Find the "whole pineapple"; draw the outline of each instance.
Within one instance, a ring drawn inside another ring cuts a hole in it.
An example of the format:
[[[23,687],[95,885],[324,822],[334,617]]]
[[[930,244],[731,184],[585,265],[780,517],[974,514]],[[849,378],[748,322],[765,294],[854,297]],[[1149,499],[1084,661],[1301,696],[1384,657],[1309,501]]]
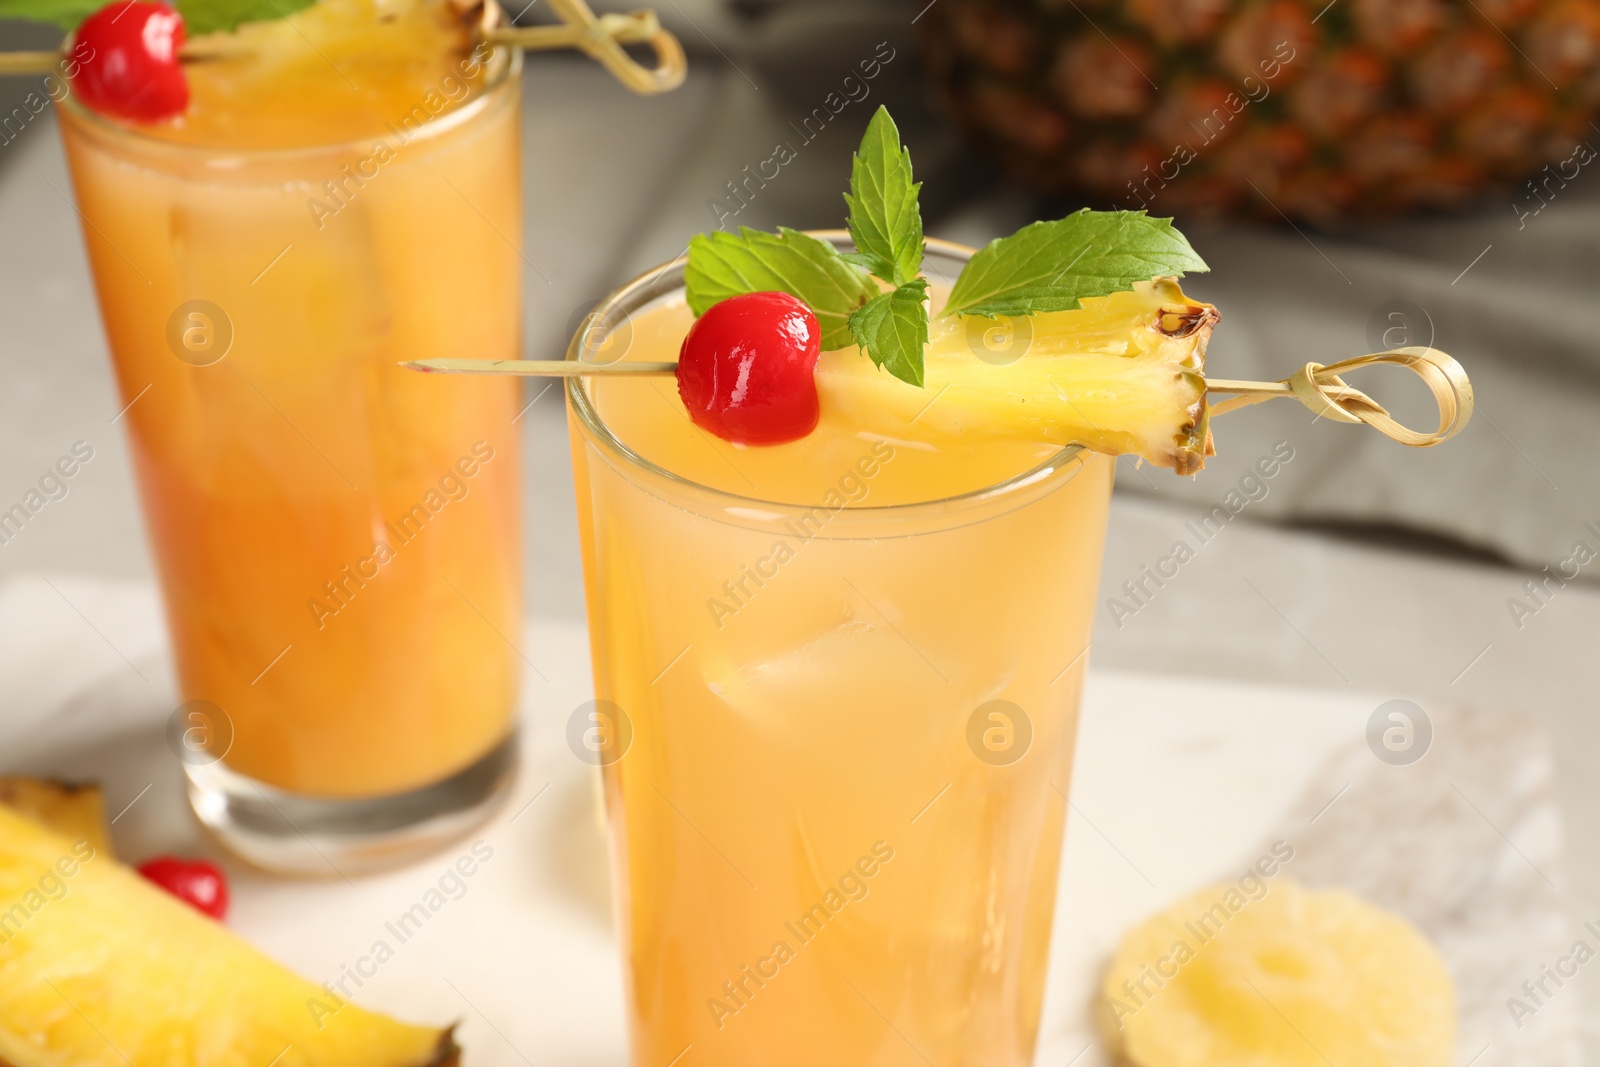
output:
[[[1251,214],[1332,223],[1342,218],[1461,204],[1489,188],[1508,186],[1557,160],[1567,172],[1593,158],[1600,136],[1590,122],[1600,101],[1600,0],[1003,0],[938,0],[919,20],[927,64],[942,103],[1012,174],[1048,193],[1087,194],[1104,206],[1147,208],[1159,214]],[[1562,181],[1555,167],[1536,179],[1550,192]]]

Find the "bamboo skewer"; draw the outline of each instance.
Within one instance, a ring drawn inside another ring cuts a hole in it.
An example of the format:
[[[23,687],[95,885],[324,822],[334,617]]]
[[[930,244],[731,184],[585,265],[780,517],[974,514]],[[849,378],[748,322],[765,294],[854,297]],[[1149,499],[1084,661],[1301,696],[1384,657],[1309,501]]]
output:
[[[1319,416],[1338,422],[1367,424],[1397,442],[1413,447],[1432,447],[1456,435],[1469,423],[1474,407],[1474,391],[1464,368],[1448,354],[1430,347],[1414,346],[1359,356],[1328,365],[1309,362],[1289,378],[1273,383],[1220,380],[1207,383],[1208,393],[1231,393],[1236,395],[1210,408],[1215,416],[1281,396],[1291,396]],[[1414,372],[1431,393],[1439,412],[1439,427],[1428,433],[1401,425],[1379,402],[1343,381],[1341,374],[1377,365],[1395,366]]]
[[[418,361],[404,361],[399,364],[402,368],[429,373],[480,375],[502,375],[562,378],[594,376],[619,377],[675,376],[678,362],[618,362],[603,364],[573,361],[517,360],[430,359]]]
[[[1434,348],[1411,347],[1364,355],[1329,365],[1309,362],[1291,377],[1275,382],[1219,379],[1206,380],[1207,396],[1232,395],[1229,399],[1210,405],[1214,416],[1275,398],[1295,398],[1320,417],[1339,422],[1368,425],[1396,441],[1411,447],[1432,447],[1458,434],[1469,422],[1474,406],[1473,389],[1464,369],[1450,356]],[[429,373],[570,378],[586,376],[607,377],[674,376],[676,362],[634,362],[588,363],[579,361],[432,359],[400,363],[403,368]],[[1416,373],[1431,392],[1440,412],[1439,428],[1429,433],[1402,426],[1377,400],[1342,381],[1341,373],[1377,365],[1397,366]]]
[[[44,74],[49,72],[66,57],[57,51],[18,51],[0,53],[0,75]]]
[[[488,4],[481,33],[487,42],[533,52],[569,48],[581,50],[610,70],[625,86],[643,95],[668,91],[682,84],[688,64],[681,45],[673,34],[662,28],[654,11],[642,10],[627,14],[595,15],[584,0],[549,0],[549,5],[563,20],[559,24],[523,27],[497,25],[498,10]],[[229,35],[209,35],[186,43],[178,55],[182,62],[200,62],[248,55],[248,49]],[[69,57],[58,51],[0,52],[0,75],[49,73]],[[656,66],[644,67],[625,52],[622,45],[648,44],[655,52]]]

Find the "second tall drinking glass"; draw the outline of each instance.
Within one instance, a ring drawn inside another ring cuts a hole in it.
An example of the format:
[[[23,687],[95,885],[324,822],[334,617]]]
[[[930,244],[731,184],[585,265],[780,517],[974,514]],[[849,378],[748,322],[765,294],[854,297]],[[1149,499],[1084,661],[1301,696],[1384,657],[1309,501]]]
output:
[[[862,438],[860,460],[820,481],[834,488],[798,505],[713,489],[674,472],[674,460],[705,448],[690,428],[674,423],[671,440],[640,440],[629,413],[661,413],[648,381],[572,379],[567,387],[598,701],[577,718],[603,767],[635,1065],[923,1067],[1022,1067],[1031,1063],[1040,1012],[1077,715],[1112,480],[1111,460],[1069,446],[1033,469],[974,492],[929,492],[918,502],[871,506],[904,444]],[[630,360],[675,357],[659,308],[681,300],[681,262],[629,285],[601,307],[572,344],[569,359],[610,362],[597,348],[631,332]],[[928,274],[952,278],[969,252],[930,241]]]
[[[520,626],[518,388],[511,379],[430,380],[398,368],[398,361],[458,352],[507,359],[520,355],[521,237],[518,53],[501,47],[476,75],[475,96],[435,117],[407,101],[376,102],[407,117],[356,142],[317,143],[323,117],[309,111],[299,121],[306,146],[261,148],[179,143],[105,120],[70,101],[62,113],[66,145],[171,628],[183,701],[168,734],[189,768],[191,798],[201,819],[233,849],[267,867],[325,875],[388,863],[461,830],[502,794],[514,768],[519,661],[511,644]]]

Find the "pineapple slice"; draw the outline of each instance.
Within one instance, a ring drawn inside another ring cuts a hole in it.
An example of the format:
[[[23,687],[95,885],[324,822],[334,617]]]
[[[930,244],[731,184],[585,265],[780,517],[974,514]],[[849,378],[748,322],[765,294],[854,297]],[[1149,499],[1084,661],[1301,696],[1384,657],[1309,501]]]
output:
[[[283,17],[267,3],[254,6],[266,18],[241,24],[235,31],[196,36],[191,49],[212,57],[184,65],[192,101],[181,122],[153,124],[142,129],[151,136],[201,145],[264,149],[357,142],[370,152],[379,141],[398,152],[421,123],[474,99],[486,81],[488,50],[473,57],[484,5],[443,0],[320,0]],[[370,177],[390,156],[352,153],[347,162]],[[364,183],[330,165],[326,177],[348,197]],[[320,181],[309,190],[313,197],[328,199]]]
[[[75,843],[0,805],[0,1063],[12,1067],[288,1067],[443,1067],[459,1059],[449,1031],[403,1024],[359,1008],[291,974],[215,923],[81,840]]]
[[[1404,920],[1341,890],[1310,892],[1290,881],[1268,882],[1265,895],[1252,900],[1231,884],[1199,892],[1127,933],[1104,978],[1101,1009],[1109,1042],[1124,1062],[1141,1067],[1325,1067],[1328,1063],[1383,1067],[1446,1067],[1452,1060],[1456,1019],[1454,990],[1447,968],[1432,944]]]
[[[99,786],[93,783],[74,783],[21,776],[0,776],[0,805],[5,805],[72,841],[87,841],[100,856],[110,857],[112,852],[108,827],[105,821],[103,799]]]
[[[965,317],[934,318],[925,355],[924,389],[909,389],[851,349],[822,354],[815,377],[824,407],[845,412],[891,436],[939,443],[940,438],[1004,437],[1054,444],[1079,443],[1104,454],[1135,454],[1185,475],[1198,471],[1212,453],[1203,373],[1206,344],[1220,315],[1213,306],[1188,299],[1173,279],[1158,279],[1106,297],[1083,299],[1081,309],[1006,320]]]

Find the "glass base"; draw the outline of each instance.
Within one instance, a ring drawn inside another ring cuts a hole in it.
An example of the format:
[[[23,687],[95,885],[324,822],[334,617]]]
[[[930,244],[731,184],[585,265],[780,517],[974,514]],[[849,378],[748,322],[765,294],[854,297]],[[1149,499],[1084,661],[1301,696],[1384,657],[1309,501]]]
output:
[[[337,877],[398,867],[422,857],[465,835],[492,815],[511,790],[518,764],[518,735],[515,731],[473,764],[445,780],[417,790],[375,798],[351,799],[312,797],[286,792],[232,771],[220,763],[186,767],[190,804],[203,826],[227,849],[254,865],[273,872],[302,876]]]

